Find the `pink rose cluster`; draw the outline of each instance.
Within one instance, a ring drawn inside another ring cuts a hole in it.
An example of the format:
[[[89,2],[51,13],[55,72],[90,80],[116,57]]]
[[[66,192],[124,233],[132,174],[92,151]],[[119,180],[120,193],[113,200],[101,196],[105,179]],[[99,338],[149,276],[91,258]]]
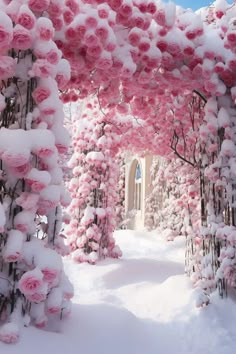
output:
[[[15,290],[13,291],[9,285],[0,290],[4,297],[4,305],[0,310],[0,315],[4,325],[0,327],[0,340],[8,343],[17,341],[19,334],[18,320],[22,319],[22,306],[35,325],[41,328],[45,326],[49,314],[56,313],[68,314],[70,310],[70,299],[73,295],[73,289],[63,270],[61,256],[68,254],[68,248],[61,237],[62,219],[62,208],[69,205],[70,199],[63,182],[63,172],[59,164],[60,155],[65,153],[69,145],[69,135],[63,125],[64,116],[62,103],[59,97],[59,89],[64,89],[70,79],[71,71],[69,62],[62,57],[62,52],[55,42],[55,20],[60,18],[69,5],[73,8],[73,1],[65,5],[65,1],[51,0],[33,0],[21,1],[2,1],[0,7],[0,77],[1,83],[0,104],[1,120],[0,140],[1,178],[5,193],[0,208],[0,230],[2,234],[0,245],[0,257],[3,263],[3,278],[8,280]],[[10,304],[14,303],[13,313]]]
[[[117,102],[128,103],[135,97],[151,96],[157,106],[156,96],[165,94],[165,89],[176,97],[181,90],[202,85],[209,95],[223,96],[227,87],[233,86],[236,79],[234,71],[235,61],[233,56],[235,51],[234,24],[230,19],[234,16],[232,8],[224,1],[215,1],[213,8],[199,14],[178,8],[172,3],[156,3],[152,1],[115,0],[108,3],[81,3],[79,9],[68,1],[65,19],[65,38],[58,39],[58,44],[64,55],[70,62],[72,70],[72,74],[69,86],[70,90],[62,95],[64,102],[74,101],[79,97],[84,98],[90,93],[95,93],[97,87],[100,87],[99,93],[101,105],[105,107]],[[208,36],[206,22],[210,27],[213,21],[215,25],[212,36]],[[118,85],[112,85],[117,78],[122,84],[122,89],[117,90]],[[142,116],[146,116],[148,112],[143,108]],[[169,82],[173,82],[170,90]],[[100,83],[104,85],[102,89]]]
[[[75,129],[75,133],[73,137],[73,144],[75,151],[69,162],[69,166],[73,168],[74,175],[69,184],[69,189],[73,198],[67,212],[72,216],[69,223],[65,228],[65,234],[67,237],[67,242],[72,251],[72,257],[75,262],[87,262],[91,264],[95,264],[99,258],[109,256],[117,258],[121,256],[121,252],[118,246],[115,245],[115,241],[112,235],[116,225],[115,206],[117,202],[117,197],[116,188],[118,176],[118,170],[114,157],[117,152],[117,147],[120,141],[115,133],[103,125],[103,118],[97,109],[95,114],[95,109],[99,107],[97,100],[90,100],[86,106],[87,114],[80,117],[78,125],[80,129]],[[101,197],[94,197],[99,194]]]
[[[64,314],[64,308],[68,310],[70,301],[73,296],[73,287],[64,272],[60,256],[53,250],[46,248],[41,245],[40,248],[35,248],[34,242],[30,242],[24,250],[23,248],[23,259],[31,268],[34,266],[33,270],[26,271],[21,277],[18,284],[18,287],[20,291],[32,304],[33,309],[39,308],[41,312],[37,313],[33,310],[29,314],[33,323],[38,327],[43,328],[47,323],[48,316],[54,314]],[[65,311],[65,315],[67,315],[67,311]]]

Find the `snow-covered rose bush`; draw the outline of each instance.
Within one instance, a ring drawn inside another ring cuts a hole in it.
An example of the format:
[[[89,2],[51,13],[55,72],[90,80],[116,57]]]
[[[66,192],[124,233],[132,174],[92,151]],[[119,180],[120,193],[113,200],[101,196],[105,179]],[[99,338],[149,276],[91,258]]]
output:
[[[69,204],[62,178],[55,178],[55,170],[58,176],[63,175],[59,162],[60,155],[69,145],[68,134],[63,126],[63,108],[59,98],[58,85],[55,79],[58,74],[63,75],[64,85],[70,77],[70,64],[62,56],[60,50],[55,42],[54,27],[49,14],[45,12],[49,7],[51,0],[31,0],[27,1],[16,0],[12,1],[0,1],[0,94],[0,160],[1,164],[0,217],[0,246],[1,278],[8,281],[0,284],[0,314],[1,318],[0,339],[7,343],[14,343],[19,339],[20,328],[24,325],[22,315],[23,311],[38,328],[47,324],[47,317],[50,316],[46,303],[48,296],[53,302],[55,289],[61,289],[62,297],[61,302],[57,302],[59,312],[63,314],[63,308],[71,307],[66,304],[73,295],[73,288],[64,296],[65,275],[61,258],[57,251],[66,254],[66,248],[60,235],[62,224],[62,205]],[[36,316],[32,308],[38,304],[41,309],[40,316]]]
[[[100,114],[93,115],[91,108],[98,107],[98,103],[94,99],[85,106],[87,111],[91,110],[91,114],[87,113],[82,114],[77,118],[78,122],[74,127],[73,141],[74,153],[70,159],[69,164],[73,171],[74,178],[72,178],[69,187],[71,193],[72,201],[67,211],[71,214],[70,223],[66,226],[65,231],[70,246],[72,250],[72,258],[77,262],[86,262],[94,264],[101,258],[109,256],[117,258],[121,255],[121,251],[115,245],[112,234],[116,226],[115,207],[117,200],[116,186],[118,175],[118,167],[113,160],[116,151],[111,138],[114,134],[109,130],[109,125],[105,125]]]
[[[0,152],[1,165],[0,252],[3,276],[8,280],[4,286],[0,300],[0,311],[5,314],[5,323],[0,329],[0,339],[6,342],[15,342],[19,335],[19,325],[12,314],[22,312],[22,305],[30,314],[33,323],[39,327],[45,327],[50,312],[57,312],[60,306],[69,314],[71,292],[65,292],[63,286],[63,269],[35,263],[38,247],[42,252],[47,246],[64,253],[62,233],[62,207],[68,206],[69,200],[60,177],[58,160],[68,147],[68,137],[63,126],[62,104],[58,95],[59,89],[63,103],[97,96],[97,103],[87,107],[90,113],[80,118],[74,140],[75,153],[70,161],[74,175],[70,185],[73,200],[68,210],[72,218],[65,231],[75,259],[95,263],[98,258],[108,255],[119,256],[112,234],[115,227],[116,186],[118,173],[114,160],[120,148],[142,153],[146,151],[170,158],[172,152],[199,172],[198,176],[184,171],[184,178],[189,179],[185,190],[179,189],[180,197],[175,199],[176,210],[185,210],[185,232],[190,235],[197,224],[195,199],[197,195],[195,184],[198,178],[201,203],[201,236],[194,238],[191,266],[196,270],[193,279],[206,291],[214,287],[214,282],[233,284],[234,266],[230,245],[232,233],[223,240],[216,235],[218,229],[235,225],[235,90],[236,84],[235,65],[235,5],[222,0],[215,1],[212,6],[195,13],[170,3],[146,1],[126,0],[104,2],[52,0],[1,0],[0,5]],[[45,273],[42,287],[28,299],[16,285],[26,273],[38,268]],[[202,106],[196,100],[196,96],[207,102],[202,123]],[[229,253],[219,252],[226,244]],[[55,293],[56,308],[50,305]],[[84,211],[89,207],[94,208],[90,214]],[[206,304],[207,292],[202,298]],[[16,234],[22,235],[14,242]],[[50,297],[49,304],[43,300]],[[220,271],[214,278],[218,267]]]

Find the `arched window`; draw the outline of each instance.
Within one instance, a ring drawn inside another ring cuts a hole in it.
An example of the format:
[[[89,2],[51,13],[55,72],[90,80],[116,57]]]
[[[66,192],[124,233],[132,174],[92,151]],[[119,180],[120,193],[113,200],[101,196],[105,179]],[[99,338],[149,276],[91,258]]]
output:
[[[139,210],[141,210],[141,179],[142,181],[141,167],[139,163],[138,163],[136,167],[135,176],[134,196],[134,209]]]

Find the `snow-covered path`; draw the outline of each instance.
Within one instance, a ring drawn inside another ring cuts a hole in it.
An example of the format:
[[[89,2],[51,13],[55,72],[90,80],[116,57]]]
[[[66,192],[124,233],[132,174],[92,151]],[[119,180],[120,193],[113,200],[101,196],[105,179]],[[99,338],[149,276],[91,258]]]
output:
[[[220,300],[216,293],[212,297],[212,304],[204,309],[196,309],[195,304],[195,293],[188,278],[184,274],[184,239],[180,237],[173,242],[166,242],[164,238],[153,233],[126,231],[118,231],[115,238],[123,251],[123,257],[119,260],[106,260],[95,266],[84,264],[76,265],[67,259],[65,264],[69,275],[75,286],[75,294],[72,313],[70,317],[56,326],[53,333],[38,330],[32,327],[23,330],[20,341],[17,345],[8,345],[0,344],[0,354],[46,354],[53,351],[57,354],[121,354],[200,354],[231,354],[235,351],[236,343],[236,305],[233,299]]]

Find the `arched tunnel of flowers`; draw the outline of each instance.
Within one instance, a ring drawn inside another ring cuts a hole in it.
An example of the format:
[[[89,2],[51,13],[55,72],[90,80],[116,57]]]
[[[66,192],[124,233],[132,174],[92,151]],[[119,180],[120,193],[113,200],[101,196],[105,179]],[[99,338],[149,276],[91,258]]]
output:
[[[157,0],[0,0],[0,164],[0,324],[0,339],[6,342],[17,340],[20,323],[33,323],[38,327],[44,327],[49,316],[58,312],[62,318],[70,311],[70,300],[73,296],[73,287],[63,269],[62,256],[70,254],[76,262],[87,262],[93,264],[105,257],[121,257],[121,252],[113,237],[113,233],[123,214],[124,183],[122,171],[125,151],[143,154],[149,152],[157,157],[152,168],[154,190],[147,200],[147,226],[154,229],[161,222],[165,228],[174,214],[176,231],[186,235],[186,271],[201,290],[201,305],[208,304],[210,292],[218,286],[221,297],[225,294],[228,286],[236,287],[236,106],[236,3],[229,4],[224,0],[217,0],[210,6],[196,12]],[[158,204],[157,194],[166,201]],[[69,114],[66,108],[70,105],[75,107]],[[14,334],[9,341],[8,331]],[[69,170],[65,166],[69,159]]]

